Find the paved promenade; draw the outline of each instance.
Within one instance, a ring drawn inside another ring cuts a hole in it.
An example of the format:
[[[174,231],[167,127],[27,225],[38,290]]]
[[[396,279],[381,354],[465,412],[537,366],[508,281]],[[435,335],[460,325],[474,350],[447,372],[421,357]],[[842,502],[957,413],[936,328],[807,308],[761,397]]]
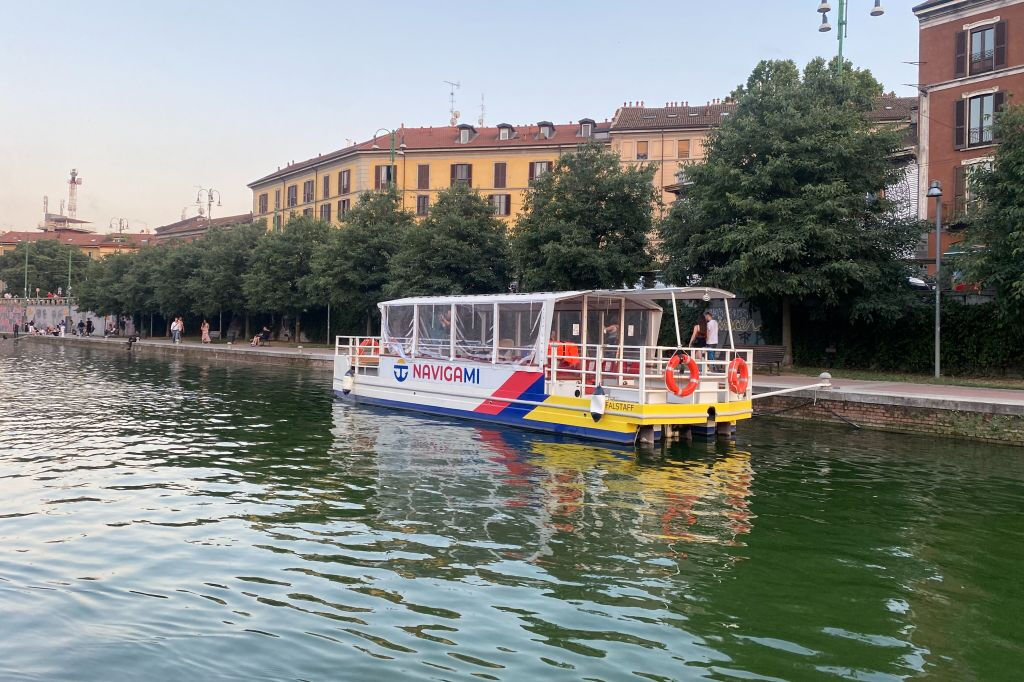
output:
[[[921,384],[890,381],[872,381],[849,379],[832,379],[832,389],[820,389],[797,392],[788,395],[795,397],[814,397],[855,402],[937,408],[971,412],[988,412],[1002,414],[1024,414],[1024,390],[981,388],[931,384]],[[760,375],[755,377],[755,393],[805,386],[817,382],[814,377],[799,375],[788,375],[776,376]]]

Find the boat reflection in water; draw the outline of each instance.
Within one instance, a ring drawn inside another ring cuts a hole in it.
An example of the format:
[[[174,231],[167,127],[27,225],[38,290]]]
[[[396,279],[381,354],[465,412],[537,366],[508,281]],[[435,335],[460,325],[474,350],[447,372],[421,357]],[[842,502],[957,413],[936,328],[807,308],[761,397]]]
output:
[[[571,545],[581,560],[614,553],[676,556],[693,552],[697,545],[739,546],[742,536],[750,532],[753,517],[749,510],[753,473],[749,453],[731,448],[702,453],[682,447],[664,457],[638,455],[634,449],[584,443],[521,430],[484,427],[362,407],[335,405],[337,444],[375,456],[378,482],[375,503],[380,519],[400,525],[406,532],[416,533],[416,525],[435,524],[439,517],[446,519],[444,532],[457,541],[487,544],[505,559],[539,559]]]

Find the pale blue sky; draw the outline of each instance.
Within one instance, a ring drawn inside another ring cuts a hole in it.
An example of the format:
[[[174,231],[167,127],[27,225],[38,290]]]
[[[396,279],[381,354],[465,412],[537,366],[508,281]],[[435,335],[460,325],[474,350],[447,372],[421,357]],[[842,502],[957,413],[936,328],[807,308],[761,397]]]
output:
[[[456,98],[464,120],[477,121],[481,92],[486,96],[487,124],[610,118],[625,99],[661,106],[670,99],[698,103],[727,95],[762,58],[791,58],[801,65],[814,56],[835,54],[836,32],[818,33],[817,0],[676,0],[672,2],[555,2],[447,3],[417,2],[112,2],[33,2],[4,0],[0,43],[0,229],[32,229],[41,217],[42,194],[49,194],[53,212],[66,195],[68,170],[76,166],[85,182],[80,189],[79,214],[105,232],[112,217],[126,217],[134,229],[177,221],[185,205],[194,211],[196,184],[219,189],[225,205],[213,215],[246,212],[252,203],[246,183],[291,160],[304,159],[370,137],[378,127],[445,125],[448,117],[447,80],[462,82]],[[885,0],[886,15],[870,18],[871,0],[852,0],[846,56],[871,71],[892,91],[912,95],[917,56],[917,23],[908,0]]]

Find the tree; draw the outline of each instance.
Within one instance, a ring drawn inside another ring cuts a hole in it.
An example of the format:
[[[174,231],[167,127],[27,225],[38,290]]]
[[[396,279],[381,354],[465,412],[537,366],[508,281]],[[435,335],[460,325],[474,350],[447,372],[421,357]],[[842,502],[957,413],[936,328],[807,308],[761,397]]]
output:
[[[1009,106],[997,116],[994,133],[999,142],[991,168],[973,171],[969,180],[979,199],[977,214],[972,217],[966,237],[972,247],[962,259],[968,279],[993,287],[1019,309],[1024,300],[1024,105]]]
[[[353,320],[365,320],[368,334],[372,327],[372,321],[377,314],[377,304],[383,297],[391,260],[404,243],[409,230],[415,223],[414,216],[401,208],[401,197],[394,188],[384,192],[365,192],[345,217],[341,229],[330,231],[322,248],[313,255],[311,266],[313,277],[311,282],[318,297],[328,301],[340,311],[350,312]]]
[[[193,312],[203,315],[220,315],[224,311],[243,314],[247,312],[243,290],[243,275],[248,271],[252,253],[261,239],[267,234],[265,221],[257,221],[252,223],[213,228],[197,241],[198,251],[197,267],[187,282]]]
[[[88,310],[103,315],[114,315],[133,311],[123,295],[124,291],[123,283],[138,254],[117,253],[90,262],[83,281],[74,288],[79,310]]]
[[[658,194],[653,185],[656,164],[622,168],[620,156],[594,142],[561,157],[552,170],[536,179],[526,194],[524,210],[518,221],[512,244],[521,290],[560,290],[633,286],[651,265],[646,242],[653,228],[652,215]]]
[[[272,232],[262,236],[253,248],[248,271],[242,275],[242,289],[248,309],[256,312],[283,313],[293,315],[295,319],[295,339],[300,339],[300,313],[313,305],[321,305],[325,301],[312,299],[309,295],[312,289],[310,263],[313,255],[324,243],[330,228],[326,223],[306,216],[300,216],[289,221],[281,232]]]
[[[184,314],[193,308],[194,304],[189,290],[188,283],[198,269],[201,248],[198,242],[153,246],[152,262],[142,258],[138,263],[143,266],[151,264],[155,266],[148,274],[152,287],[153,298],[159,311],[168,317]]]
[[[497,293],[507,291],[511,278],[510,256],[506,227],[494,214],[493,206],[473,190],[461,184],[439,192],[429,215],[420,225],[409,230],[401,248],[390,261],[389,280],[385,288],[387,295],[396,297],[413,295]]]
[[[762,61],[735,94],[737,108],[709,138],[705,162],[687,169],[688,194],[675,204],[660,228],[667,280],[679,283],[698,281],[735,290],[766,305],[781,303],[783,344],[792,352],[790,305],[795,302],[825,310],[841,309],[852,319],[900,312],[908,269],[902,259],[911,252],[922,231],[918,222],[897,220],[883,191],[900,173],[891,156],[900,146],[901,130],[874,125],[866,115],[882,88],[868,71],[846,68],[838,76],[834,65],[816,58],[800,73],[792,61]]]
[[[54,239],[41,239],[34,242],[23,242],[17,245],[15,249],[0,256],[0,280],[6,283],[8,290],[15,294],[22,294],[25,286],[26,264],[26,252],[28,257],[27,282],[29,296],[35,296],[36,287],[44,297],[47,292],[56,293],[59,287],[62,291],[68,287],[69,269],[69,256],[73,276],[77,276],[83,269],[87,262],[85,256],[74,246],[63,244]]]

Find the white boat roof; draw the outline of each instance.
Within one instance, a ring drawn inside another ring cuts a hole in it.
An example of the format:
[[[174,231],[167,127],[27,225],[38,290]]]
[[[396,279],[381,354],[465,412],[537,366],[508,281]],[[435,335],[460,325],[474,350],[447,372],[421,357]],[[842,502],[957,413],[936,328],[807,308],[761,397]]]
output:
[[[674,296],[678,300],[734,299],[736,294],[712,287],[658,287],[647,289],[596,290],[587,290],[555,292],[509,293],[474,295],[423,296],[389,300],[378,303],[380,307],[389,306],[461,304],[527,303],[542,302],[552,302],[584,296],[623,298],[627,300],[649,303],[658,300],[668,300]]]

